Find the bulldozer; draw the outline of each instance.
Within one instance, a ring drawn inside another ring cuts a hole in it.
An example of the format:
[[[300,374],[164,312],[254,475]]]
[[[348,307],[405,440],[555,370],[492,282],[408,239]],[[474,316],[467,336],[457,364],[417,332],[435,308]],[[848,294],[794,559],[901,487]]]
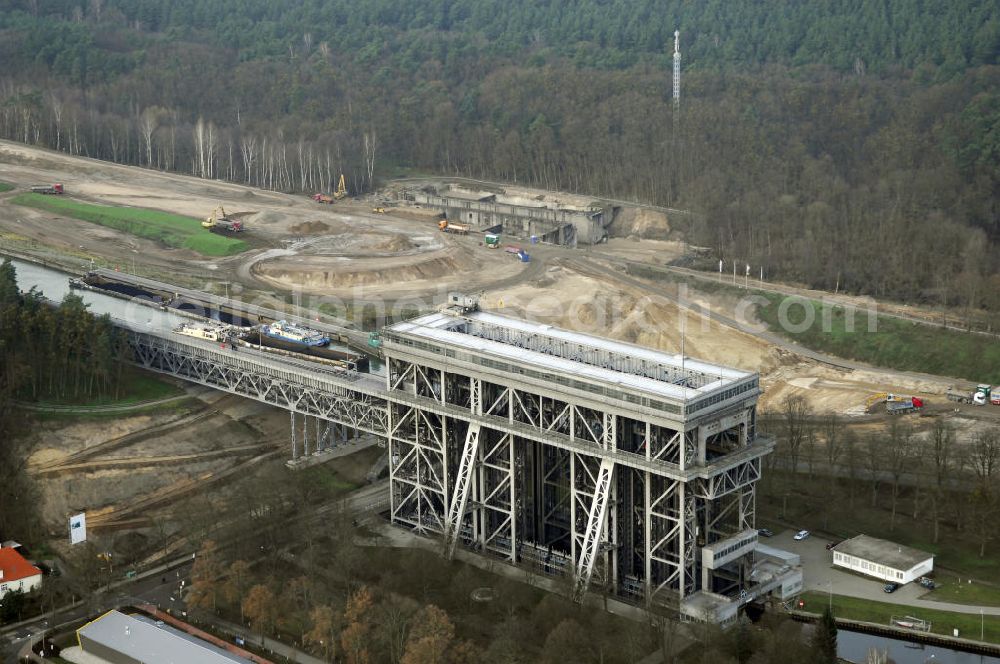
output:
[[[371,208],[373,213],[384,214],[385,212],[385,208],[380,206],[379,206]]]

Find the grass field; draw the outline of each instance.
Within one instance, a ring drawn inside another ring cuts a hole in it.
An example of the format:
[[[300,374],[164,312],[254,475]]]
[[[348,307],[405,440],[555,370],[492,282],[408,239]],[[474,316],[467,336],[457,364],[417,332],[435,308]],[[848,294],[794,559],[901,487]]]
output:
[[[201,222],[197,219],[149,209],[94,205],[63,198],[25,192],[11,199],[13,203],[36,208],[98,224],[137,236],[158,241],[170,247],[189,249],[206,256],[225,256],[237,254],[247,249],[247,245],[244,241],[212,233],[201,227]]]
[[[781,325],[782,295],[758,293],[768,299],[769,305],[758,307],[758,316],[770,329],[811,349],[890,368],[941,375],[950,375],[976,382],[1000,383],[1000,343],[994,338],[983,335],[946,330],[883,316],[876,316],[876,330],[870,333],[867,312],[858,309],[854,317],[852,332],[850,315],[841,307],[831,307],[824,313],[823,305],[818,301],[799,299],[800,303],[810,303],[812,313],[801,304],[785,305],[786,319],[790,326]],[[811,316],[812,324],[807,327],[803,324]]]
[[[2,193],[13,190],[15,188],[14,185],[8,184],[10,183],[0,182],[0,193]]]
[[[835,617],[889,625],[892,616],[910,616],[931,622],[931,632],[951,636],[954,628],[958,628],[960,637],[979,640],[982,627],[983,641],[1000,644],[1000,616],[986,616],[982,618],[979,614],[964,614],[905,606],[835,595],[832,600]],[[820,613],[828,606],[829,596],[824,592],[807,592],[802,595],[805,611]]]
[[[1000,588],[979,583],[968,583],[967,579],[957,580],[953,578],[943,578],[939,575],[935,579],[937,586],[934,590],[924,595],[923,599],[964,604],[987,606],[1000,606]]]

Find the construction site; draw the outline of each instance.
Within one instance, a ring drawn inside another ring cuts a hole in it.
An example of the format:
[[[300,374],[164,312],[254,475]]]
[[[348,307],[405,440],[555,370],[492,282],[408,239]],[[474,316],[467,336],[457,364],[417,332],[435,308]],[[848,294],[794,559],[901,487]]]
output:
[[[322,452],[321,419],[347,427],[358,448],[330,459],[340,481],[358,487],[380,473],[389,475],[391,523],[444,542],[447,556],[458,547],[553,575],[571,573],[577,596],[599,587],[633,605],[662,605],[697,619],[726,623],[744,603],[772,594],[781,600],[797,593],[802,576],[757,551],[756,486],[774,439],[760,424],[764,412],[778,412],[790,397],[800,397],[814,414],[836,414],[859,431],[882,431],[893,418],[910,417],[918,436],[927,436],[935,417],[947,418],[960,432],[971,433],[1000,421],[1000,408],[948,396],[956,379],[889,370],[824,356],[731,321],[739,293],[641,276],[634,266],[659,267],[689,251],[683,235],[671,227],[669,210],[535,190],[434,181],[393,183],[369,197],[287,194],[77,158],[17,144],[0,143],[0,179],[24,191],[40,182],[60,182],[57,195],[88,203],[156,209],[197,219],[205,232],[243,239],[248,250],[228,256],[206,256],[79,219],[10,203],[16,192],[0,194],[0,251],[83,275],[99,266],[111,282],[115,271],[295,315],[299,325],[343,325],[357,331],[343,338],[349,352],[373,359],[339,374],[327,367],[318,373],[327,393],[364,394],[366,407],[384,408],[385,420],[362,421],[355,411],[309,410],[229,383],[227,388],[167,358],[165,347],[196,348],[229,371],[246,370],[245,350],[219,348],[218,338],[170,336],[144,345],[144,366],[175,377],[175,405],[107,419],[49,419],[38,432],[28,467],[44,488],[46,518],[57,533],[66,514],[85,504],[97,532],[134,531],[153,542],[156,528],[178,528],[193,495],[234,502],[261,473],[282,475],[300,451]],[[262,327],[238,346],[265,355]],[[293,370],[297,363],[274,354],[273,369]],[[256,326],[286,321],[247,315]],[[912,311],[887,305],[885,310],[909,316]],[[476,297],[450,299],[454,290]]]

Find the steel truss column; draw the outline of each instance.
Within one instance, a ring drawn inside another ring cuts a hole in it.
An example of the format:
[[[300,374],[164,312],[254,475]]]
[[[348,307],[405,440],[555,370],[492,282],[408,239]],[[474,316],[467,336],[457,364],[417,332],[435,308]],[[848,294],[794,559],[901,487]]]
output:
[[[473,473],[477,457],[480,435],[480,424],[471,422],[468,429],[456,478],[454,491],[445,524],[445,554],[448,559],[452,558],[462,525],[462,521],[466,509],[470,487],[473,483]]]
[[[392,406],[390,414],[391,426],[388,433],[390,456],[392,503],[392,521],[409,525],[419,532],[444,532],[449,505],[447,501],[448,471],[446,443],[448,426],[446,418],[411,407]]]
[[[601,462],[590,507],[587,516],[587,522],[580,549],[580,556],[577,564],[574,595],[575,601],[581,601],[589,584],[606,524],[607,508],[610,501],[614,463],[611,459],[604,458]]]
[[[299,450],[296,435],[296,426],[295,413],[294,409],[289,411],[290,417],[291,443],[292,443],[292,459],[296,461],[299,457]]]
[[[516,542],[516,529],[515,464],[514,437],[509,434],[498,434],[487,429],[480,434],[477,482],[475,488],[479,520],[477,524],[476,537],[483,551],[490,549],[505,556],[511,562],[515,562]]]

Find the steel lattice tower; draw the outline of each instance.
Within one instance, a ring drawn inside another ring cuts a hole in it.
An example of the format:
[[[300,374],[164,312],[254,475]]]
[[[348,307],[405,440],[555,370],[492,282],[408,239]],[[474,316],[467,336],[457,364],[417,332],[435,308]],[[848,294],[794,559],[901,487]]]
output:
[[[680,99],[681,56],[679,48],[679,31],[675,31],[674,35],[675,37],[673,60],[673,88],[672,97],[675,108],[679,107]]]

